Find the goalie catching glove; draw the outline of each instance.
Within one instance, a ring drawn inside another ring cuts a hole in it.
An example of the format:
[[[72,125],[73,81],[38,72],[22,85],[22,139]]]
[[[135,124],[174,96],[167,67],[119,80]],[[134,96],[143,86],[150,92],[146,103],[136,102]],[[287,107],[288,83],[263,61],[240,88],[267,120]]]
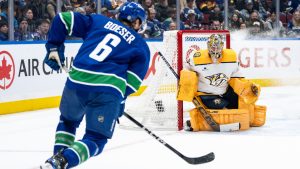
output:
[[[243,99],[244,99],[245,103],[249,104],[254,103],[257,101],[260,94],[261,89],[260,86],[248,80],[241,78],[231,78],[229,82],[229,85],[233,88],[235,93],[240,97]]]
[[[65,47],[64,44],[62,44],[58,46],[50,43],[46,43],[46,47],[47,53],[45,57],[44,62],[46,64],[54,70],[59,70],[59,69],[64,67],[64,63],[65,59],[64,52]]]

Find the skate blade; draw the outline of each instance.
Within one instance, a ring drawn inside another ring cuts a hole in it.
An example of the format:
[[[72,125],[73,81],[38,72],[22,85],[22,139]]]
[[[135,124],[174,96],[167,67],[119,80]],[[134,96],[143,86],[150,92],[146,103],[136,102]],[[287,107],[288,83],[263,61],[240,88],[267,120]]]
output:
[[[29,169],[54,169],[51,164],[47,163],[45,164],[43,164],[39,166],[31,168]]]

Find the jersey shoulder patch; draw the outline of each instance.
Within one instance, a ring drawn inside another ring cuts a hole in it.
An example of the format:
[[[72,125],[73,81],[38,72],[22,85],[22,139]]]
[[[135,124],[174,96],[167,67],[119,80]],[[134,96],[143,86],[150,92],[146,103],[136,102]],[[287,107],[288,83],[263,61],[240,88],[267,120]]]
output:
[[[195,65],[208,64],[212,63],[212,62],[208,54],[208,50],[198,50],[198,51],[194,53],[193,58],[194,63]]]

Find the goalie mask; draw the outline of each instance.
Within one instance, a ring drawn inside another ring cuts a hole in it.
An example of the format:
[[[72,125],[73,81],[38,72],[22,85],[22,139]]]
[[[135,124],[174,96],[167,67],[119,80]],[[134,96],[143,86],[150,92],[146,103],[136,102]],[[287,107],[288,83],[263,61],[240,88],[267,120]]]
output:
[[[207,44],[208,51],[211,58],[213,62],[214,63],[218,63],[219,60],[222,56],[222,51],[224,44],[223,39],[222,41],[222,36],[218,34],[212,34],[209,38]]]

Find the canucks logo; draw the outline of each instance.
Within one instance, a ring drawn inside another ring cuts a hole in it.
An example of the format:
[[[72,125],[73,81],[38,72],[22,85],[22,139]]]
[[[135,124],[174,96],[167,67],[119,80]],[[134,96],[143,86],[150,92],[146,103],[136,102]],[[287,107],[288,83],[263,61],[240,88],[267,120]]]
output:
[[[218,86],[217,87],[222,85],[222,84],[226,83],[228,78],[225,74],[221,73],[217,73],[219,74],[213,74],[215,75],[204,77],[209,80],[210,80],[210,85],[214,86]]]

